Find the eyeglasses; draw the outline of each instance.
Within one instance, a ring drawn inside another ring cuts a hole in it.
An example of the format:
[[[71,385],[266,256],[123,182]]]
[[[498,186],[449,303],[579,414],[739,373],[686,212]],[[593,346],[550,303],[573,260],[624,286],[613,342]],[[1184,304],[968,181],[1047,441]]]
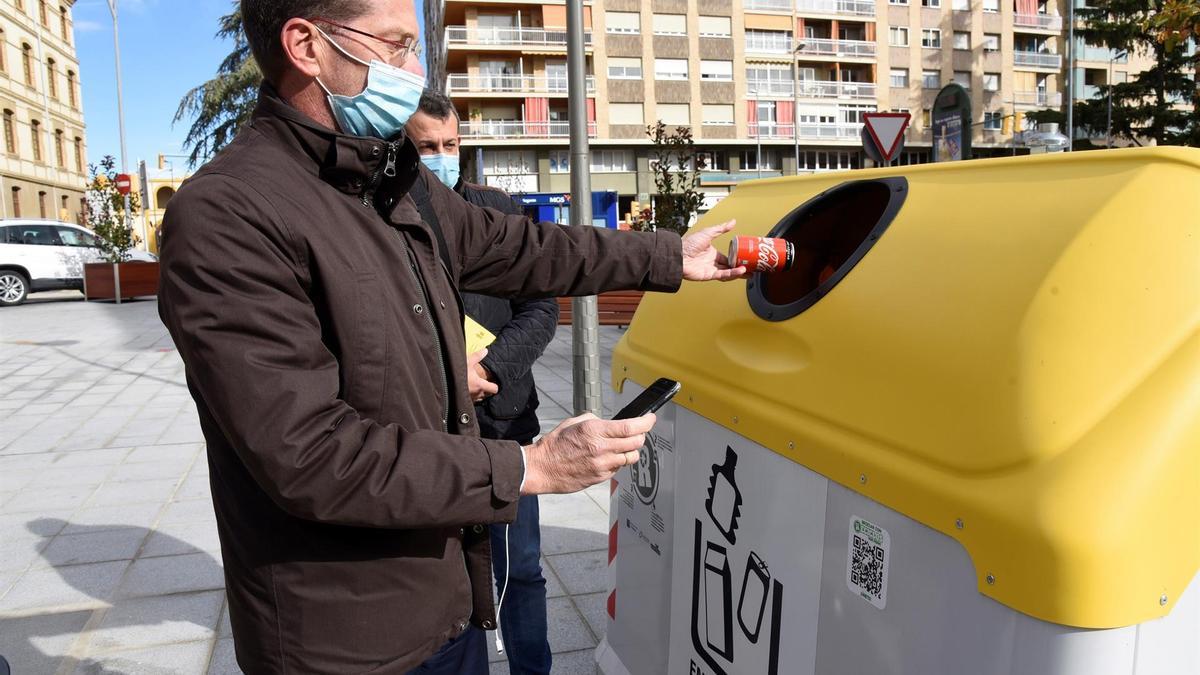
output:
[[[395,66],[402,66],[409,56],[419,57],[421,53],[421,45],[419,39],[415,37],[411,37],[398,41],[385,38],[322,18],[316,16],[309,21],[323,23],[338,29],[366,37],[384,44],[388,49],[388,57],[385,62]]]

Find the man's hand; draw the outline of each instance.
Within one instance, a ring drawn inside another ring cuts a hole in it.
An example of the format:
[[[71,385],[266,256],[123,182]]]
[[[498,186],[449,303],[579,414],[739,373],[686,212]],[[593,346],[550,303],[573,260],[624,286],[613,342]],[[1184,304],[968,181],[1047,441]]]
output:
[[[480,363],[488,352],[486,348],[468,356],[468,362],[467,373],[469,394],[472,400],[477,403],[488,397],[496,394],[499,390],[499,386],[489,381],[489,373]]]
[[[732,220],[723,224],[690,233],[682,239],[683,267],[683,278],[692,281],[729,281],[748,277],[749,273],[746,266],[731,268],[727,256],[713,248],[712,240],[731,231],[736,223]]]
[[[589,413],[566,421],[534,444],[525,448],[526,469],[522,494],[566,494],[576,492],[608,480],[622,467],[637,462],[647,434],[657,421],[654,414],[632,419],[616,421],[602,420]]]

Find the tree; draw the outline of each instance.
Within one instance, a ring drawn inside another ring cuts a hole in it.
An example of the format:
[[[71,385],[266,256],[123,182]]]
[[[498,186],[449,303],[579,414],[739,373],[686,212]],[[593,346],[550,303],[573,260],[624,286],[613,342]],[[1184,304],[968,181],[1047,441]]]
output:
[[[118,174],[114,157],[108,154],[98,164],[89,165],[91,179],[85,194],[88,223],[98,236],[97,246],[105,260],[112,263],[124,262],[130,259],[129,251],[140,241],[128,223],[140,210],[139,194],[135,191],[129,195],[130,212],[125,214],[125,196],[118,191],[116,184]]]
[[[1087,129],[1094,136],[1106,135],[1108,123],[1108,96],[1112,96],[1112,132],[1114,137],[1128,140],[1140,146],[1149,139],[1160,145],[1200,145],[1200,94],[1197,90],[1195,77],[1183,71],[1199,62],[1188,54],[1185,40],[1167,39],[1172,13],[1167,13],[1162,27],[1158,21],[1169,7],[1173,13],[1179,5],[1195,6],[1197,0],[1095,0],[1091,5],[1077,10],[1085,23],[1079,34],[1087,43],[1150,57],[1152,66],[1123,83],[1110,83],[1099,87],[1099,95],[1090,100],[1076,103],[1075,114],[1078,126]]]
[[[674,131],[668,131],[665,123],[660,121],[647,127],[647,134],[653,142],[651,157],[657,194],[652,210],[645,210],[638,214],[633,214],[632,229],[647,231],[666,229],[685,235],[703,202],[704,196],[699,190],[701,173],[706,167],[706,159],[695,151],[695,144],[691,129],[687,127],[676,127]]]
[[[1162,10],[1150,18],[1146,23],[1146,29],[1161,31],[1160,41],[1164,42],[1168,48],[1172,48],[1190,39],[1195,40],[1200,40],[1200,0],[1167,0],[1164,4]],[[1196,59],[1200,59],[1200,50],[1198,50]]]
[[[221,18],[216,36],[220,40],[233,39],[235,48],[220,64],[215,77],[187,92],[181,101],[174,119],[175,124],[188,118],[192,120],[184,145],[190,150],[189,163],[194,166],[209,158],[233,140],[242,127],[248,123],[257,101],[259,87],[262,81],[262,74],[250,50],[242,28],[240,8],[235,0],[233,12]]]

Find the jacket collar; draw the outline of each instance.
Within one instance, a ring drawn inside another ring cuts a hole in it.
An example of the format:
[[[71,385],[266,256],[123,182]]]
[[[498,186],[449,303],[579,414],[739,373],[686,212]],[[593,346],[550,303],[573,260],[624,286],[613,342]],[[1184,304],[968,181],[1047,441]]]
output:
[[[416,147],[402,132],[389,142],[374,138],[343,134],[319,124],[282,99],[270,83],[264,83],[260,89],[259,98],[252,120],[255,128],[281,142],[325,181],[344,193],[361,197],[369,191],[377,204],[391,205],[396,203],[408,192],[419,173],[420,159]],[[383,175],[389,156],[393,152],[395,161],[395,177]]]

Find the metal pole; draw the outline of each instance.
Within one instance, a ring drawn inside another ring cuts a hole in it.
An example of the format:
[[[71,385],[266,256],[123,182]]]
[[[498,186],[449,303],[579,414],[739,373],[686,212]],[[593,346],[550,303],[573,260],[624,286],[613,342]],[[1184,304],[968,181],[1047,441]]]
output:
[[[1112,91],[1113,69],[1113,62],[1115,58],[1115,54],[1111,54],[1109,60],[1108,77],[1107,108],[1106,131],[1106,149],[1111,149],[1112,105]]]
[[[755,119],[756,131],[755,135],[756,139],[756,161],[757,177],[762,178],[762,145],[761,140],[763,127],[761,119],[758,116],[758,92],[756,86],[755,91],[754,103],[756,111]]]
[[[1068,0],[1068,11],[1069,35],[1067,48],[1068,52],[1067,83],[1067,91],[1068,101],[1066,119],[1066,128],[1068,140],[1066,151],[1072,151],[1074,139],[1074,119],[1073,110],[1075,95],[1074,70],[1075,56],[1074,42],[1075,26],[1075,0]]]
[[[107,0],[113,20],[113,30],[116,80],[120,145],[121,161],[121,169],[123,174],[128,175],[127,148],[123,106],[121,70],[118,28],[118,17],[117,0]],[[132,229],[131,202],[130,194],[125,194],[124,199],[124,217],[127,229]]]
[[[592,227],[592,219],[589,141],[588,131],[583,0],[568,0],[567,7],[568,48],[568,87],[570,134],[570,167],[571,197],[570,224],[575,227]],[[599,330],[596,296],[573,299],[573,400],[575,414],[592,413],[598,415],[602,414],[602,396],[600,375]]]
[[[798,65],[799,51],[805,47],[803,43],[797,45],[793,53],[792,63],[793,77],[793,126],[794,148],[795,174],[799,176],[800,170],[799,157],[800,153],[798,116],[799,104],[799,70]]]

